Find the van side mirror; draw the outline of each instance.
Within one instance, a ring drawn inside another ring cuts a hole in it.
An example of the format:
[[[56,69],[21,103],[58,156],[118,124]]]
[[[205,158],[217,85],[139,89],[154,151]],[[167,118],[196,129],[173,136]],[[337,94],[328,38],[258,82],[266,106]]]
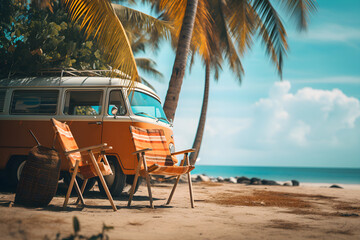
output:
[[[169,120],[170,126],[171,127],[173,127],[173,119],[171,119]]]
[[[116,117],[116,115],[118,111],[118,109],[115,105],[114,107],[112,107],[111,112],[113,115],[115,119]]]

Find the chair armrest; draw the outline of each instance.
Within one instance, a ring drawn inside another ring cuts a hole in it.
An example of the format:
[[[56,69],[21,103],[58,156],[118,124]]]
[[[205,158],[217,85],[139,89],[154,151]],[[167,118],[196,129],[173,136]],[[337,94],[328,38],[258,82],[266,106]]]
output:
[[[65,155],[68,155],[72,153],[79,152],[83,152],[96,149],[105,150],[109,150],[113,148],[111,146],[107,146],[107,143],[103,143],[103,144],[96,145],[88,147],[81,148],[69,151],[65,151]]]
[[[177,152],[171,153],[171,155],[176,155],[183,154],[191,152],[195,152],[196,149],[192,149],[194,148],[186,150],[185,150]]]
[[[145,149],[139,150],[132,153],[133,155],[144,152],[148,151],[152,151],[152,149],[151,148],[147,148]]]

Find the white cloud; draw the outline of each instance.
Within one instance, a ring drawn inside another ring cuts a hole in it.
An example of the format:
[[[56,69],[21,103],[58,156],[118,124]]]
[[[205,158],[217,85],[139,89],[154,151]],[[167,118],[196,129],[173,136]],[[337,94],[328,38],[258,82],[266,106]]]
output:
[[[296,166],[355,166],[360,167],[358,160],[360,140],[360,100],[346,95],[338,89],[328,90],[321,90],[308,87],[300,89],[296,92],[291,92],[291,82],[286,81],[274,83],[267,97],[259,99],[250,106],[246,107],[236,108],[238,103],[234,102],[228,106],[217,106],[208,110],[212,112],[207,119],[204,136],[199,157],[203,160],[200,164],[235,165],[259,165]],[[190,148],[196,131],[198,118],[192,117],[190,113],[186,117],[176,118],[174,133],[178,150]],[[213,112],[222,112],[223,108],[232,109],[227,111],[227,115],[217,115]],[[241,116],[236,115],[238,109],[242,111]]]
[[[256,132],[255,142],[266,143],[276,145],[296,145],[300,147],[306,146],[309,144],[331,144],[338,143],[341,141],[336,141],[338,132],[345,129],[354,129],[356,120],[360,118],[360,103],[358,99],[346,96],[343,92],[338,89],[333,89],[332,91],[315,89],[307,87],[299,90],[294,94],[290,93],[291,84],[289,81],[275,83],[269,94],[269,98],[261,99],[254,104],[254,123],[252,129],[248,130]]]
[[[306,32],[302,38],[298,38],[298,37],[295,39],[306,40],[313,40],[325,42],[343,42],[356,41],[360,40],[360,31],[358,28],[354,28],[340,25],[336,24],[329,24],[321,26],[311,28]]]
[[[290,79],[288,80],[292,83],[312,83],[312,84],[316,83],[327,84],[360,84],[360,77],[356,76],[334,76],[332,77],[319,78],[305,79]]]
[[[289,134],[290,139],[297,143],[298,145],[303,146],[307,145],[307,141],[306,139],[308,135],[309,135],[311,131],[311,127],[303,122],[301,121],[300,120],[297,124],[297,126],[292,129]]]

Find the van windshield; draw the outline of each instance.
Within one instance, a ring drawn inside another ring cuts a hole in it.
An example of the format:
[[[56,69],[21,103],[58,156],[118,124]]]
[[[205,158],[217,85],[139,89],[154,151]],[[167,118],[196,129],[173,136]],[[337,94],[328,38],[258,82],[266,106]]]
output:
[[[135,91],[129,95],[129,99],[133,113],[140,116],[156,119],[157,121],[161,121],[167,123],[169,123],[164,112],[160,102],[158,100],[151,96],[147,94],[137,91]]]

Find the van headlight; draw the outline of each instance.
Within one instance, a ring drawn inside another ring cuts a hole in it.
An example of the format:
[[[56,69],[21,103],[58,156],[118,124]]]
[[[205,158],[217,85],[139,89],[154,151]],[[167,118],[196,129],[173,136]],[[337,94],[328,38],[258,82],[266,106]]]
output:
[[[173,143],[170,143],[169,145],[169,149],[170,153],[174,153],[175,151],[175,147]]]

